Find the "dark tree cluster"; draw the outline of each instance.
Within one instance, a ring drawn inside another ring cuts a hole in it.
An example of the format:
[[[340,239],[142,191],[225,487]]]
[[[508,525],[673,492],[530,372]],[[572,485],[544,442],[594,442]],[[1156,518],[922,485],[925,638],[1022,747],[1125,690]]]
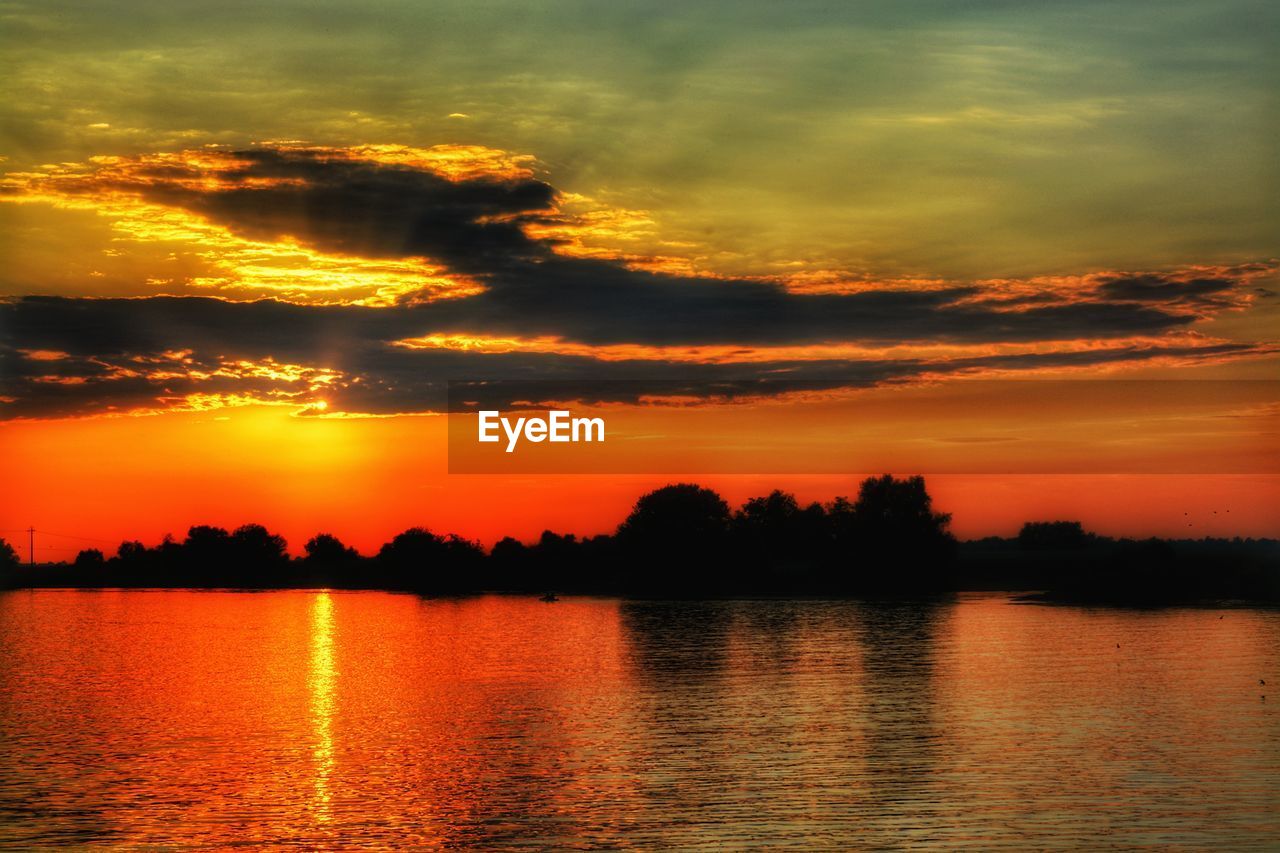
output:
[[[864,591],[911,592],[943,590],[953,588],[955,541],[948,530],[950,515],[935,512],[921,476],[899,480],[886,475],[864,481],[854,502],[842,496],[825,505],[817,503],[801,506],[793,495],[779,491],[748,500],[734,512],[715,492],[688,483],[668,486],[643,496],[613,538],[629,589],[657,593],[680,588],[696,594],[846,593]]]

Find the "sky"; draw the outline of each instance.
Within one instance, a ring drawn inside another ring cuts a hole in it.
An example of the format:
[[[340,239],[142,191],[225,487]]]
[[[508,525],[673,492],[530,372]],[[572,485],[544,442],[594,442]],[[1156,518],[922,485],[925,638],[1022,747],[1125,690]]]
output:
[[[89,539],[155,538],[199,522],[273,522],[297,545],[322,525],[366,548],[411,522],[492,540],[504,532],[607,531],[641,490],[685,474],[740,499],[778,484],[812,500],[852,493],[863,473],[925,473],[961,535],[1012,534],[1029,513],[1081,518],[1110,533],[1278,535],[1276,393],[1258,382],[1277,378],[1280,318],[1277,10],[1272,3],[1054,3],[989,2],[797,3],[0,3],[0,466],[12,486],[0,500],[0,530],[35,526]],[[496,406],[535,380],[614,414],[622,441],[607,471],[570,476],[449,474],[445,409],[448,380],[491,382]],[[1125,392],[1056,393],[1057,407],[1026,406],[1021,380],[1207,380],[1139,412]],[[901,412],[924,388],[937,399],[904,439]],[[945,390],[971,380],[1006,382],[968,396]]]

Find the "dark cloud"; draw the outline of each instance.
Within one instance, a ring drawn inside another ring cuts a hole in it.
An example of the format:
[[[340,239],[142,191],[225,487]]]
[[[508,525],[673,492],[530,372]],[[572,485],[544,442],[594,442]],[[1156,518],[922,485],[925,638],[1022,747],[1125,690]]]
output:
[[[263,148],[227,153],[240,166],[219,172],[213,185],[170,164],[131,171],[110,188],[137,192],[149,200],[199,213],[243,236],[260,240],[297,239],[320,250],[372,258],[426,257],[484,282],[485,292],[465,298],[440,301],[418,312],[419,331],[561,337],[590,344],[634,343],[658,345],[740,344],[749,346],[840,341],[1025,341],[1155,334],[1192,323],[1198,317],[1183,304],[1193,298],[1203,302],[1239,283],[1231,280],[1182,282],[1151,276],[1108,279],[1100,286],[1100,298],[1063,302],[1047,295],[1027,294],[1002,299],[969,285],[924,290],[874,289],[845,294],[798,294],[773,281],[691,277],[632,269],[616,261],[554,255],[551,242],[529,238],[521,224],[553,217],[558,194],[550,185],[530,178],[487,176],[453,180],[422,168],[337,157],[323,149]]]
[[[526,237],[520,225],[548,213],[557,195],[552,187],[534,179],[483,177],[455,181],[434,172],[398,165],[327,157],[312,151],[264,148],[235,152],[233,156],[248,165],[219,173],[219,188],[194,187],[170,166],[133,173],[133,179],[119,188],[139,192],[147,200],[199,213],[247,238],[270,241],[296,237],[323,251],[374,258],[428,256],[462,272],[488,272],[518,261],[528,262],[548,255],[549,247]]]
[[[786,359],[708,364],[644,359],[605,361],[578,355],[527,353],[480,353],[443,349],[415,349],[393,344],[415,330],[421,310],[301,306],[278,302],[232,303],[209,298],[81,299],[32,297],[0,303],[0,399],[2,417],[50,417],[173,407],[190,395],[226,395],[303,405],[324,398],[331,410],[364,413],[419,412],[446,408],[450,381],[469,384],[459,398],[505,407],[528,396],[531,382],[544,399],[580,399],[598,402],[634,402],[648,396],[736,397],[855,387],[977,370],[1018,370],[1120,363],[1154,358],[1203,359],[1245,355],[1264,350],[1247,344],[1157,347],[1123,346],[1074,352],[979,356],[933,361],[918,359]]]
[[[115,409],[163,407],[192,394],[220,394],[304,402],[322,396],[337,410],[374,413],[441,409],[448,380],[487,380],[483,393],[504,396],[500,381],[536,379],[562,383],[567,395],[622,401],[652,394],[708,396],[844,387],[971,370],[1082,366],[1166,357],[1192,359],[1243,355],[1267,349],[1249,343],[1159,347],[1126,345],[1125,340],[1182,330],[1214,310],[1240,305],[1250,276],[1113,275],[1082,284],[1078,292],[1020,290],[1010,294],[972,284],[925,289],[871,288],[849,293],[796,293],[768,280],[702,278],[632,269],[617,261],[559,256],[550,242],[529,237],[522,225],[556,218],[557,191],[522,174],[449,177],[419,168],[340,157],[317,149],[263,148],[232,153],[211,182],[175,163],[151,163],[76,185],[74,192],[124,191],[205,216],[238,234],[258,240],[296,239],[323,251],[372,258],[426,257],[482,282],[479,294],[427,302],[410,299],[391,307],[307,306],[275,301],[236,303],[210,298],[86,299],[27,297],[0,303],[0,398],[6,417],[80,414]],[[731,364],[696,364],[662,360],[603,361],[579,355],[487,353],[396,346],[397,341],[433,334],[555,338],[588,345],[703,346],[941,343],[968,345],[1114,339],[1115,347],[1024,355],[987,355],[933,362],[914,359],[744,361]],[[64,358],[33,358],[34,350],[67,354]],[[291,366],[273,374],[264,364]]]
[[[591,344],[636,343],[658,345],[768,345],[848,341],[891,342],[1004,342],[1154,334],[1190,324],[1196,318],[1151,304],[1093,302],[1041,305],[1016,311],[968,300],[979,292],[974,286],[961,286],[924,290],[867,290],[846,294],[795,294],[772,282],[691,278],[628,269],[611,262],[557,257],[523,268],[500,272],[485,280],[489,290],[472,298],[437,302],[423,315],[434,329],[525,335],[555,335]]]
[[[1104,278],[1097,289],[1101,295],[1109,299],[1157,303],[1194,305],[1214,308],[1231,306],[1240,303],[1238,291],[1241,283],[1238,279],[1219,277],[1187,278],[1147,274],[1141,275]]]

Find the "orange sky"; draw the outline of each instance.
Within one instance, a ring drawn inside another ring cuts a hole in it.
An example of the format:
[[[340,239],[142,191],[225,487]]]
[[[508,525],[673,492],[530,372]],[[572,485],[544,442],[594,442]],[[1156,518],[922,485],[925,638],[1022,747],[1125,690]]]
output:
[[[686,479],[716,488],[733,504],[780,486],[806,501],[853,494],[865,474],[923,474],[959,536],[1012,535],[1025,520],[1078,519],[1098,533],[1135,536],[1280,535],[1280,395],[1273,380],[1280,351],[1274,337],[1280,262],[1253,247],[1189,257],[1161,253],[1084,262],[1059,256],[1028,272],[970,274],[916,263],[867,265],[734,252],[709,213],[699,241],[682,238],[641,207],[642,196],[559,189],[547,164],[518,150],[479,144],[357,144],[261,143],[235,150],[219,143],[97,152],[78,161],[15,160],[0,178],[0,210],[12,287],[0,299],[0,453],[0,535],[24,547],[23,527],[44,530],[39,557],[70,558],[79,547],[182,534],[193,524],[263,523],[287,536],[295,553],[314,532],[332,532],[367,552],[410,525],[492,541],[508,533],[528,540],[545,528],[584,534],[610,532],[642,491]],[[688,382],[690,405],[606,404],[610,440],[601,448],[536,448],[512,460],[494,446],[465,448],[470,427],[434,413],[447,378],[540,379]],[[789,380],[845,389],[726,404],[713,398],[728,381]],[[783,208],[760,213],[770,221],[799,214]],[[903,257],[929,248],[914,236]]]
[[[642,491],[676,480],[693,480],[717,489],[733,504],[776,487],[793,490],[803,502],[855,494],[859,474],[543,474],[519,476],[448,474],[444,417],[352,418],[296,418],[283,407],[245,407],[193,413],[0,424],[0,467],[7,483],[0,504],[0,535],[26,552],[26,536],[13,532],[29,525],[63,536],[38,537],[39,558],[66,559],[85,546],[109,551],[125,536],[154,543],[167,532],[181,537],[194,522],[226,526],[257,521],[286,536],[294,552],[315,532],[332,531],[367,553],[408,526],[423,525],[491,542],[508,533],[528,540],[545,528],[587,534],[610,532]],[[1280,535],[1280,475],[1271,473],[1203,475],[1155,474],[936,474],[916,467],[890,470],[899,475],[925,473],[938,509],[954,513],[954,529],[959,536],[1012,535],[1024,520],[1071,518],[1103,534],[1183,536]]]

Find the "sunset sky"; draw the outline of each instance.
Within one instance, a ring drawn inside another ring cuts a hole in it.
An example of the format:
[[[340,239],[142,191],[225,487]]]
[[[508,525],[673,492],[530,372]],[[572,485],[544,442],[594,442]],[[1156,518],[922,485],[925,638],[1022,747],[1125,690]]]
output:
[[[25,545],[14,529],[55,530],[40,558],[67,559],[77,547],[181,533],[193,523],[265,522],[298,546],[324,528],[367,550],[413,523],[481,538],[611,530],[641,490],[679,478],[707,483],[735,502],[779,485],[809,500],[854,493],[859,475],[924,473],[959,535],[1011,534],[1027,518],[1079,518],[1102,533],[1143,535],[1280,535],[1280,391],[1280,321],[1277,6],[1264,2],[955,3],[61,3],[0,5],[0,537]],[[449,474],[447,382],[548,379],[616,419],[608,463],[584,473]]]

